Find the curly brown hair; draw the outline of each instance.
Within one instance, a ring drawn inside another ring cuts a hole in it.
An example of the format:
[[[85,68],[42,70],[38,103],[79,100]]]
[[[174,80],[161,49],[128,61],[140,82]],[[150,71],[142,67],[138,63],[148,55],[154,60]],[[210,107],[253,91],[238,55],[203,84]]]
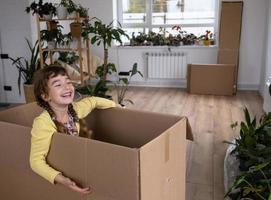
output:
[[[46,67],[36,72],[34,80],[34,93],[37,104],[48,112],[51,118],[55,124],[57,128],[57,131],[63,133],[68,133],[68,130],[61,122],[57,121],[54,111],[53,111],[48,102],[45,101],[42,97],[42,95],[48,95],[48,80],[59,75],[68,76],[69,78],[67,71],[63,67],[56,65],[52,65],[47,67]],[[74,109],[72,104],[68,104],[68,111],[71,116],[72,116],[74,123],[79,122],[79,120],[76,112]]]

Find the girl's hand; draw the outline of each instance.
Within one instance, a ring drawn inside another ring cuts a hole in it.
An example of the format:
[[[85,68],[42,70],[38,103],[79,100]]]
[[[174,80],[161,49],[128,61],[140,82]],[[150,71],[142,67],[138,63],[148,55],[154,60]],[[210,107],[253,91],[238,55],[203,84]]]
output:
[[[55,182],[58,183],[59,183],[67,187],[72,190],[82,194],[85,195],[90,194],[91,192],[90,187],[82,188],[78,186],[75,182],[68,178],[63,176],[62,174],[58,174],[55,179]]]

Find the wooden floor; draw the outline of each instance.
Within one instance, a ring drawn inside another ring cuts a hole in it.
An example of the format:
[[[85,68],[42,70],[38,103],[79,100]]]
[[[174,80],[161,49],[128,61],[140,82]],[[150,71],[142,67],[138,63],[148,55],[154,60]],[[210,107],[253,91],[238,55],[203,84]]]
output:
[[[243,120],[243,107],[246,106],[250,112],[259,117],[262,113],[262,100],[257,92],[240,91],[237,95],[232,97],[224,96],[200,95],[194,95],[188,94],[183,90],[179,89],[151,88],[143,88],[131,88],[126,97],[134,101],[134,105],[126,106],[130,108],[178,115],[187,116],[190,122],[194,136],[194,142],[187,142],[187,169],[186,200],[222,200],[224,195],[223,182],[223,163],[227,144],[223,143],[224,140],[230,140],[236,135],[238,135],[238,130],[234,131],[229,127],[232,122]]]
[[[250,112],[257,116],[262,115],[262,100],[257,92],[239,92],[236,96],[230,97],[226,96],[196,95],[187,94],[184,90],[178,89],[156,88],[148,88],[139,87],[130,89],[127,94],[127,98],[133,100],[134,104],[126,107],[135,109],[172,114],[183,116],[187,116],[191,125],[194,136],[194,142],[187,141],[187,167],[186,200],[222,200],[224,195],[223,182],[223,161],[227,145],[223,141],[232,139],[239,132],[231,130],[230,125],[233,122],[243,120],[243,107],[246,106]]]

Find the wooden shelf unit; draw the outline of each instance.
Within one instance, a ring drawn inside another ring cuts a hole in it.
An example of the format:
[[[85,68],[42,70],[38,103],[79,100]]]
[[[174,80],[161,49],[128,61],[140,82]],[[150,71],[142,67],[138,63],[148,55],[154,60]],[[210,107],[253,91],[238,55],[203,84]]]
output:
[[[43,22],[56,21],[65,21],[80,22],[80,23],[86,18],[80,18],[78,13],[76,18],[62,19],[55,19],[49,20],[41,19],[37,14],[36,17],[37,29],[40,58],[41,65],[42,69],[45,66],[45,62],[43,56],[43,52],[48,52],[49,60],[51,65],[53,62],[53,52],[78,52],[79,59],[80,75],[80,84],[83,84],[85,80],[90,79],[93,75],[92,71],[92,67],[90,64],[90,47],[88,35],[87,37],[84,41],[85,43],[85,47],[81,47],[83,46],[82,37],[80,37],[76,38],[78,42],[77,43],[77,48],[55,48],[53,49],[43,48],[43,42],[41,39],[41,33],[40,35],[41,27],[41,23]],[[83,53],[85,53],[86,54],[87,62],[86,61],[88,73],[87,79],[83,72]]]

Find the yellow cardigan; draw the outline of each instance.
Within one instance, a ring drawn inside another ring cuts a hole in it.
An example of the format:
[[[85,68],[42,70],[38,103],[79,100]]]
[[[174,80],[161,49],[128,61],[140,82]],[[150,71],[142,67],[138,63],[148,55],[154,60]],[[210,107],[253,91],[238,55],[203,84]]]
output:
[[[46,179],[53,184],[56,176],[61,173],[51,167],[46,163],[46,159],[50,146],[52,136],[56,131],[56,127],[49,114],[47,111],[43,111],[39,116],[34,119],[33,126],[31,132],[31,142],[30,161],[30,165],[33,171]],[[96,97],[87,97],[78,102],[73,103],[73,106],[77,114],[79,119],[86,117],[92,110],[96,108],[100,109],[104,109],[116,106],[115,102],[107,99]],[[77,130],[79,131],[79,123],[76,123]]]

